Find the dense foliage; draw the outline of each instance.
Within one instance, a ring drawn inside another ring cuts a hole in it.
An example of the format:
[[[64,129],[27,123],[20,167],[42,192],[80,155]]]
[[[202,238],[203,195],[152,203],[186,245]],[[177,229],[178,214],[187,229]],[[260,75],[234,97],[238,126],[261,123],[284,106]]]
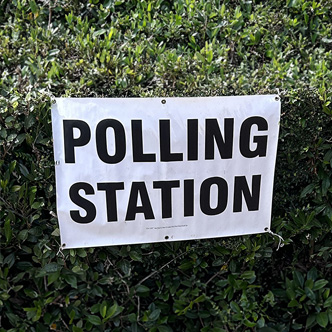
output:
[[[332,331],[332,179],[332,110],[331,106],[332,52],[332,2],[328,0],[217,1],[193,0],[166,1],[115,0],[0,0],[0,223],[1,227],[0,282],[0,331],[198,331]],[[55,185],[50,110],[52,96],[90,97],[204,96],[277,93],[282,97],[282,113],[273,205],[272,230],[283,236],[286,245],[277,251],[278,238],[267,234],[208,240],[69,250],[59,251],[59,235],[55,204]]]

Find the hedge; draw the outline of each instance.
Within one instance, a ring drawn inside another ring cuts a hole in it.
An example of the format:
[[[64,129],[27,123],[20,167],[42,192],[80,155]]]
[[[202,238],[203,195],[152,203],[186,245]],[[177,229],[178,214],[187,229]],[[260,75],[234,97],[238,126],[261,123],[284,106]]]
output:
[[[332,331],[332,235],[332,131],[331,84],[332,74],[332,1],[280,0],[265,1],[143,0],[90,0],[85,2],[64,0],[1,0],[0,5],[0,222],[1,226],[0,281],[0,331],[148,331],[152,332],[191,331]],[[206,240],[81,249],[59,250],[59,233],[55,204],[55,183],[50,110],[53,97],[117,97],[212,96],[277,93],[282,97],[282,112],[273,201],[272,230],[284,238],[284,246],[278,250],[279,237],[266,234]]]

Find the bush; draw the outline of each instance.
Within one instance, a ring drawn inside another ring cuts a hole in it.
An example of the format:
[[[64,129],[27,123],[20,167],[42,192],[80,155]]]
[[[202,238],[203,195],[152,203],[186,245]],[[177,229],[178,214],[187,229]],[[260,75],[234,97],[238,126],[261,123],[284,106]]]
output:
[[[0,69],[0,211],[1,233],[0,305],[1,331],[190,331],[290,331],[295,330],[326,331],[332,328],[331,260],[332,250],[332,162],[331,89],[328,84],[332,78],[331,2],[298,0],[261,2],[188,0],[173,2],[164,0],[148,1],[49,1],[5,0],[0,3]],[[285,238],[285,246],[276,252],[279,238],[266,234],[207,240],[82,249],[59,250],[59,234],[55,204],[55,186],[50,110],[52,96],[94,97],[206,96],[275,93],[279,90],[282,100],[281,128],[276,171],[272,229]]]

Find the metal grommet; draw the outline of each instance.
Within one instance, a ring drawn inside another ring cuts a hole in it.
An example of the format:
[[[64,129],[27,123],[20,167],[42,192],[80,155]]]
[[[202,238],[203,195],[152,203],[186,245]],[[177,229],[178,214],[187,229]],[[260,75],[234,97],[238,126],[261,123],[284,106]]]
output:
[[[64,242],[62,245],[62,248],[65,248],[66,246],[66,244]]]
[[[277,95],[275,98],[275,101],[279,101],[280,99],[279,95],[278,97]]]
[[[267,232],[269,229],[270,228],[266,227],[263,229]]]
[[[60,165],[60,161],[55,161],[55,165]]]
[[[169,236],[165,236],[165,239],[168,240],[169,238]]]
[[[166,104],[166,100],[164,99],[162,99],[161,102],[162,104]]]

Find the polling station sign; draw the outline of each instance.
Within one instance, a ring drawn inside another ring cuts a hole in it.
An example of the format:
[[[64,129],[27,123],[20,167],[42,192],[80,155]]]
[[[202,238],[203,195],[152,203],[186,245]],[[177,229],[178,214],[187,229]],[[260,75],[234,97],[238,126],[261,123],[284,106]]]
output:
[[[52,108],[52,118],[56,175],[57,211],[62,247],[71,248],[210,238],[260,233],[270,229],[273,184],[280,116],[280,101],[277,95],[254,96],[179,98],[58,98]]]

